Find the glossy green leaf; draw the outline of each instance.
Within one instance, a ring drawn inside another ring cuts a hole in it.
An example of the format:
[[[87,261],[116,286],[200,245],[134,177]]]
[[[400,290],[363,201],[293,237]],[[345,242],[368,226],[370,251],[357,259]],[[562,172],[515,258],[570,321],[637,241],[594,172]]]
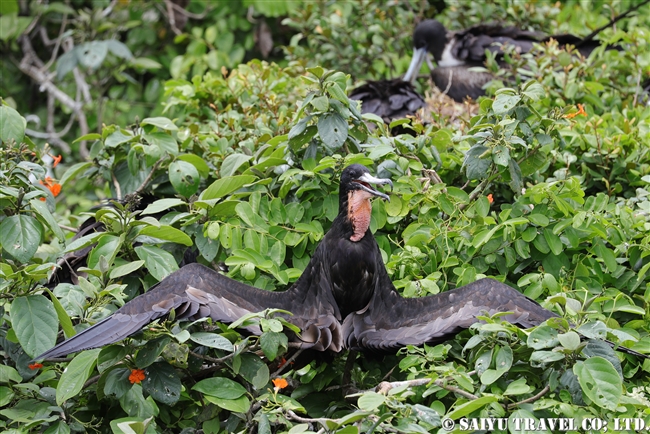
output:
[[[172,406],[179,400],[182,386],[180,379],[174,368],[165,362],[158,362],[149,366],[145,371],[145,378],[142,382],[142,389],[149,394],[157,401],[164,404]]]
[[[51,301],[42,295],[30,295],[23,297],[19,297],[14,300],[11,306],[12,310],[12,327],[21,345],[25,351],[30,357],[34,357],[48,350],[54,346],[56,342],[56,336],[58,329],[58,319],[56,310]]]
[[[43,236],[43,228],[40,222],[32,216],[20,214],[22,215],[13,215],[4,219],[0,224],[0,236],[3,249],[10,255],[18,261],[24,263],[28,262],[34,255],[40,244]]]
[[[134,249],[138,257],[145,262],[145,265],[150,274],[160,281],[170,274],[178,269],[178,265],[172,255],[163,249],[153,246],[144,245],[142,246],[138,246]]]
[[[61,377],[57,386],[56,397],[56,403],[60,406],[69,399],[75,397],[82,389],[85,383],[90,377],[96,364],[101,349],[94,349],[80,352],[67,366]]]

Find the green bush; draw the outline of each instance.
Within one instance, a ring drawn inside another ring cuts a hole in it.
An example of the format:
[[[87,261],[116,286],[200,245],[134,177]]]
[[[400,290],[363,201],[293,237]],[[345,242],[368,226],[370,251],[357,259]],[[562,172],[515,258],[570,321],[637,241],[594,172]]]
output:
[[[53,168],[42,162],[51,149],[26,137],[24,117],[7,105],[1,106],[0,223],[2,258],[0,265],[0,425],[8,432],[193,432],[438,432],[445,418],[572,418],[579,427],[585,418],[641,418],[649,425],[650,361],[617,352],[595,338],[604,338],[650,355],[650,238],[649,107],[641,105],[634,82],[648,64],[647,32],[632,26],[629,31],[608,36],[630,49],[624,53],[599,50],[584,63],[550,47],[511,60],[516,68],[528,67],[532,77],[495,89],[496,97],[483,99],[469,123],[451,127],[445,115],[434,115],[435,124],[412,123],[416,136],[391,136],[379,118],[363,115],[347,98],[349,75],[294,61],[285,66],[253,60],[224,74],[212,70],[187,79],[175,77],[164,84],[164,105],[158,113],[108,125],[77,139],[88,142],[89,160],[68,160]],[[295,351],[282,331],[288,325],[269,310],[241,320],[259,322],[264,334],[244,337],[234,327],[209,321],[177,322],[172,316],[121,342],[38,367],[29,360],[54,345],[60,330],[66,338],[104,317],[179,267],[189,250],[200,261],[256,287],[282,291],[298,278],[336,214],[338,178],[346,164],[362,163],[395,182],[390,202],[374,202],[371,227],[395,287],[406,296],[430,296],[489,275],[520,289],[562,317],[525,331],[492,317],[440,345],[402,348],[397,355],[345,353],[324,357]],[[76,283],[47,284],[60,255],[93,247]],[[103,224],[105,230],[72,239],[68,229],[87,216]],[[539,17],[562,17],[580,6],[542,4]],[[102,208],[90,208],[109,197],[122,199]],[[364,4],[341,7],[345,15]],[[364,121],[377,126],[370,132]]]

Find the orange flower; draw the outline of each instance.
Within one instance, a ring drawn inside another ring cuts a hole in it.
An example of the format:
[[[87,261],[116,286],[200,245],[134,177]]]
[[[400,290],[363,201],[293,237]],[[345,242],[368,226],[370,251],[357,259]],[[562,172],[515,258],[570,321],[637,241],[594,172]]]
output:
[[[59,195],[61,191],[61,185],[57,183],[54,179],[49,176],[45,178],[45,181],[39,179],[39,183],[47,188],[53,195],[55,197]]]
[[[282,389],[288,387],[288,383],[286,379],[282,378],[275,378],[277,379],[273,379],[272,382],[274,385],[276,389]]]
[[[28,365],[29,369],[34,370],[44,367],[42,363],[33,363]]]
[[[132,368],[130,376],[129,374],[129,380],[131,384],[139,383],[145,379],[145,371],[140,369],[133,369]]]
[[[494,201],[493,196],[492,194],[488,194],[487,197],[488,200],[491,205]]]
[[[580,115],[587,116],[587,114],[585,110],[584,109],[584,105],[582,104],[577,104],[578,110],[578,112],[567,114],[563,116],[568,119],[572,119],[577,116]]]
[[[53,157],[50,153],[50,158],[51,156],[54,160],[52,166],[54,168],[59,164],[62,159],[62,155],[54,156]]]

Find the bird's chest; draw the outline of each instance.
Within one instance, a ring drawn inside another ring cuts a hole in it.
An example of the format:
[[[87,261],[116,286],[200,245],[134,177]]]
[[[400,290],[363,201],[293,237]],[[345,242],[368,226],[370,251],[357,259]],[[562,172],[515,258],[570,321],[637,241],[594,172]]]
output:
[[[343,317],[350,313],[365,308],[374,292],[379,251],[374,243],[358,242],[353,242],[349,240],[341,240],[342,247],[331,258],[332,264],[330,277],[334,296]]]

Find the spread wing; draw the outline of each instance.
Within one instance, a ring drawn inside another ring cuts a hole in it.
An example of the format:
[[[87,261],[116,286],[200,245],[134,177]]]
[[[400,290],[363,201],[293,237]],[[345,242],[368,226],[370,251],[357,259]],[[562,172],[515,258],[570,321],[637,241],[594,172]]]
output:
[[[503,45],[513,45],[521,52],[527,52],[531,50],[534,42],[539,41],[542,35],[534,32],[525,31],[514,27],[505,27],[500,25],[486,24],[471,27],[455,34],[456,41],[452,50],[455,57],[470,63],[474,63],[481,66],[485,60],[485,50],[487,49],[495,53],[501,53]]]
[[[340,314],[332,295],[327,274],[320,262],[312,259],[302,276],[289,290],[282,292],[264,291],[236,281],[200,264],[190,264],[171,274],[147,292],[130,301],[108,317],[40,355],[36,359],[53,358],[86,349],[99,347],[121,340],[138,331],[147,324],[170,313],[173,309],[178,319],[192,320],[209,317],[216,321],[233,322],[246,314],[262,311],[268,308],[284,309],[294,314],[286,318],[301,329],[300,335],[291,337],[293,341],[301,343],[305,348],[340,351],[343,344],[340,329]],[[259,327],[253,326],[246,329],[253,334],[261,334]]]
[[[416,345],[444,341],[477,322],[477,316],[487,314],[491,315],[498,312],[512,312],[503,319],[526,329],[556,315],[541,306],[509,286],[492,279],[482,279],[451,291],[420,298],[404,298],[398,294],[386,275],[383,279],[366,309],[355,313],[347,317],[343,325],[343,330],[347,345],[352,348],[357,347],[381,350],[389,350],[399,348],[409,344]]]

